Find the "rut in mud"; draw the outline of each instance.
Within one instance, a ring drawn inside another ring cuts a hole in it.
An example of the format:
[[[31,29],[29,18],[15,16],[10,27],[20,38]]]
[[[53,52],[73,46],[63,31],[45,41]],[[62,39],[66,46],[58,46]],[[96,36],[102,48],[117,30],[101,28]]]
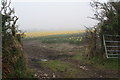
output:
[[[36,76],[40,78],[43,77],[49,77],[64,78],[66,77],[71,78],[71,77],[78,78],[108,78],[112,77],[110,78],[118,77],[117,73],[116,71],[108,70],[104,70],[106,71],[99,69],[91,64],[90,64],[80,61],[72,59],[73,56],[84,51],[85,51],[85,45],[77,46],[78,45],[73,45],[65,43],[59,44],[56,43],[52,44],[44,44],[40,42],[37,40],[30,40],[28,41],[24,41],[23,46],[24,46],[24,50],[26,54],[25,54],[28,61],[28,65],[30,68],[35,70],[36,72]],[[41,63],[38,62],[41,61],[46,62],[51,60],[54,61],[62,62],[66,62],[66,63],[70,64],[70,68],[70,69],[64,68],[66,69],[64,70],[59,71],[61,70],[54,71],[56,70],[53,69],[52,71],[51,69],[46,67],[44,69]],[[75,69],[71,69],[71,68],[73,68]],[[71,71],[71,75],[70,73]],[[72,73],[73,71],[73,75]],[[70,75],[72,76],[69,76]]]

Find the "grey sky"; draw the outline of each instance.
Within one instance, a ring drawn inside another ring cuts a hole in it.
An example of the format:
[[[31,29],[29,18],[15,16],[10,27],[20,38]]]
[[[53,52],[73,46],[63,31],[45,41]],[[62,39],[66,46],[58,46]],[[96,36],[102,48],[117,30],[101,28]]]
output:
[[[97,21],[88,18],[86,17],[93,16],[94,12],[93,12],[91,7],[89,3],[90,2],[13,2],[12,5],[15,9],[16,14],[19,18],[18,24],[20,29],[26,31],[38,31],[59,30],[77,30],[86,29],[82,26],[84,25],[90,27],[91,27],[97,24]]]

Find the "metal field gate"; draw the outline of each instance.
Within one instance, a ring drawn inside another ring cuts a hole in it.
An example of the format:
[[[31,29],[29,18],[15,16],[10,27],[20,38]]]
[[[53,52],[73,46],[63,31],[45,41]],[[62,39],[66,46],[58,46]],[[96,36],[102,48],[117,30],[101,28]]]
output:
[[[120,58],[120,35],[103,35],[103,40],[104,44],[105,52],[107,58]]]

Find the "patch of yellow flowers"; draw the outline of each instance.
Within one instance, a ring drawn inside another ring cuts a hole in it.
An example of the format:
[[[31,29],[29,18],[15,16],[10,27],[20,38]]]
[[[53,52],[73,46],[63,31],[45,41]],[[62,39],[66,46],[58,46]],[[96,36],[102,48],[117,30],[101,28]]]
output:
[[[25,35],[26,38],[31,37],[38,37],[42,36],[55,35],[68,34],[81,33],[86,31],[83,30],[79,30],[81,31],[55,31],[51,32],[53,31],[47,32],[26,32]]]
[[[67,38],[70,40],[82,41],[83,37],[69,37],[71,38]]]

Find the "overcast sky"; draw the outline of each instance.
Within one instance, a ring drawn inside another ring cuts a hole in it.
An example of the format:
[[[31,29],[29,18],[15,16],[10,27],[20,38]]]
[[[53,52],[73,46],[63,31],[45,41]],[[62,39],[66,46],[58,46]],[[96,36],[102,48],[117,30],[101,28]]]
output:
[[[91,27],[92,27],[98,23],[96,22],[98,21],[87,18],[88,17],[92,17],[94,13],[92,10],[92,9],[89,2],[79,2],[75,1],[71,2],[67,1],[66,2],[62,1],[63,2],[57,2],[53,0],[50,1],[52,2],[49,2],[50,0],[47,2],[37,2],[32,0],[30,0],[34,2],[20,2],[19,1],[17,2],[12,2],[12,7],[16,8],[15,9],[16,14],[19,18],[18,24],[20,29],[24,31],[46,31],[51,30],[49,31],[62,30],[81,30],[85,29],[84,26]],[[61,0],[56,0],[59,1]],[[73,0],[69,0],[71,1]]]

